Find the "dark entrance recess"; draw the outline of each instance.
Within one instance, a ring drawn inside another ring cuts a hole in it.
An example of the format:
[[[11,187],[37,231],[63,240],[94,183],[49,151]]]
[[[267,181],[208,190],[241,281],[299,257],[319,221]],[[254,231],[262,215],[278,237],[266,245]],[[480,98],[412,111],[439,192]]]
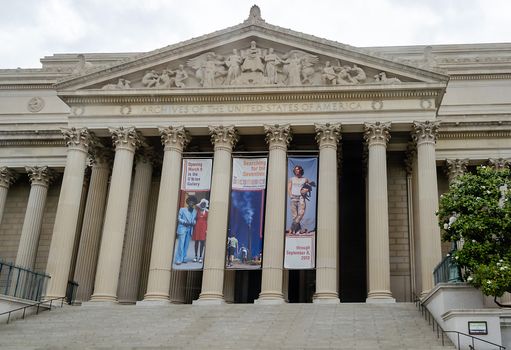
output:
[[[235,286],[234,303],[253,303],[259,296],[261,289],[262,270],[239,270],[235,272]]]
[[[361,134],[346,134],[342,142],[342,164],[339,188],[340,192],[340,220],[339,251],[340,267],[339,271],[340,297],[341,302],[365,302],[367,295],[366,272],[366,222],[365,165],[363,159],[363,143]]]
[[[289,270],[288,297],[288,303],[311,303],[315,292],[315,279],[316,275],[315,270]]]

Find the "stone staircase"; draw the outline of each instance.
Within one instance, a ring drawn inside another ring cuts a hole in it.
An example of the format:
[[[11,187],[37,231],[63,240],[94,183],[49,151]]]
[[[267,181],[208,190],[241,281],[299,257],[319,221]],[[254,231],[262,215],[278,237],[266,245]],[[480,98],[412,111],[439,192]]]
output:
[[[414,306],[409,303],[392,304],[342,304],[338,305],[292,304],[273,306],[266,305],[230,304],[218,306],[186,305],[142,306],[131,306],[112,304],[97,306],[69,306],[8,324],[0,324],[0,349],[198,349],[259,349],[393,349],[455,349],[451,344],[442,346],[436,335]]]

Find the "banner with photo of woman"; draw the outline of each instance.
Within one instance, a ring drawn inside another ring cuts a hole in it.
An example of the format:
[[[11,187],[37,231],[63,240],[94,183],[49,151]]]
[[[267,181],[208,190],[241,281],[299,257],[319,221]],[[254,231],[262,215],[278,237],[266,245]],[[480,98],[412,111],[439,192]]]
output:
[[[228,231],[226,255],[226,269],[256,269],[261,268],[263,241],[263,224],[265,197],[267,165],[267,158],[233,158],[233,169]]]
[[[315,265],[316,212],[317,202],[317,190],[318,157],[288,157],[288,166],[287,195],[286,218],[285,241],[284,267],[288,269],[313,269]]]
[[[212,159],[196,158],[188,158],[182,160],[182,170],[179,200],[179,209],[177,218],[176,233],[172,268],[176,270],[201,270],[203,267],[203,263],[207,231],[207,221],[209,209],[209,202],[211,182],[212,164]]]

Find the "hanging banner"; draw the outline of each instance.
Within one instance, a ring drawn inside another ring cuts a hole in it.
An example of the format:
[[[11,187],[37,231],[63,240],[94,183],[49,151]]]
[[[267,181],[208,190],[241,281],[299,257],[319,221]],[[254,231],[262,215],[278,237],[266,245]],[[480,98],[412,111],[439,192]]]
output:
[[[285,249],[284,267],[287,269],[313,269],[315,265],[316,210],[317,204],[317,181],[318,157],[289,157],[288,163],[287,199],[286,214]]]
[[[233,172],[231,186],[230,209],[226,255],[226,269],[256,269],[261,268],[262,250],[263,221],[265,197],[267,165],[267,158],[233,158]]]
[[[182,168],[181,183],[179,199],[179,209],[177,218],[176,233],[172,269],[179,270],[201,270],[203,266],[204,253],[207,231],[207,220],[209,209],[209,201],[211,181],[212,165],[212,159],[194,159],[191,158],[182,160]]]

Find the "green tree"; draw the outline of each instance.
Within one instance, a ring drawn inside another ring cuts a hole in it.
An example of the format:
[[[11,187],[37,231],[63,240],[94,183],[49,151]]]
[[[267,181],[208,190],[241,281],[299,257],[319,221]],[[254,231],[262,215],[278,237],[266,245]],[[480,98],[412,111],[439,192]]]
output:
[[[448,192],[441,196],[438,215],[444,241],[458,242],[459,249],[453,252],[453,257],[463,271],[464,279],[472,285],[480,289],[485,295],[492,296],[496,298],[502,296],[504,292],[511,292],[511,182],[509,169],[495,170],[489,167],[482,166],[477,169],[476,175],[468,173],[457,178],[451,185]]]

